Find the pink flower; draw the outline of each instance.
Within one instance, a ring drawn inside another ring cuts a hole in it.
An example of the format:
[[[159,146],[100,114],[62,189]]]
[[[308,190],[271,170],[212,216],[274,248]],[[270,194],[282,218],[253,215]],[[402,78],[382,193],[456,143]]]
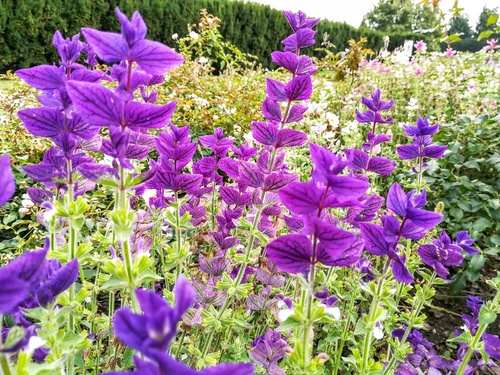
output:
[[[423,74],[423,70],[421,68],[417,68],[416,70],[415,68],[414,74],[417,76]]]
[[[419,40],[415,45],[416,50],[420,52],[425,53],[427,51],[427,47],[426,43],[422,40]]]
[[[446,53],[445,51],[445,56],[448,58],[454,57],[452,56],[456,54],[456,51],[451,48],[447,48]]]
[[[497,45],[498,41],[499,40],[493,39],[487,41],[488,46],[485,47],[485,50],[488,51],[492,51],[500,48],[500,45]]]

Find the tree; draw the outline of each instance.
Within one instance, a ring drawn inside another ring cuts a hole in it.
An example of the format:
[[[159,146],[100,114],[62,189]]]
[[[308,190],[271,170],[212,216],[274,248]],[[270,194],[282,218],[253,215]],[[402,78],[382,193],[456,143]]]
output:
[[[479,17],[479,19],[476,28],[476,37],[480,35],[482,31],[493,30],[495,29],[495,24],[491,24],[489,25],[487,24],[488,18],[492,15],[498,14],[498,8],[496,8],[490,9],[485,6],[482,11]]]
[[[387,32],[421,31],[433,29],[438,23],[437,15],[435,9],[428,5],[421,6],[410,0],[380,0],[373,10],[365,15],[361,25],[377,30]]]
[[[464,13],[461,13],[457,16],[452,18],[450,22],[450,26],[448,30],[448,35],[454,34],[458,34],[462,39],[467,38],[471,38],[473,35],[473,31],[469,23],[468,15]]]

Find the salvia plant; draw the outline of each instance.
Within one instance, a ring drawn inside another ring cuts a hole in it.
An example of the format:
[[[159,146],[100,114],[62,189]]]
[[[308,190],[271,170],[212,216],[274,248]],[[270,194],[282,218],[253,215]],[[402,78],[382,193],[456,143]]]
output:
[[[500,339],[486,331],[500,310],[500,276],[488,282],[496,292],[492,302],[469,296],[462,330],[453,333],[456,353],[441,356],[425,337],[423,309],[431,303],[437,285],[449,283],[450,268],[461,264],[465,256],[479,253],[467,231],[451,234],[437,227],[446,213],[442,204],[428,204],[430,187],[423,177],[430,160],[442,158],[448,146],[432,142],[440,127],[422,116],[400,129],[411,139],[391,150],[394,99],[386,100],[379,88],[362,98],[362,108],[354,115],[363,132],[364,143],[334,152],[311,141],[305,149],[313,165],[306,177],[293,173],[291,151],[307,144],[309,136],[296,128],[308,109],[317,67],[303,51],[314,44],[316,19],[308,19],[305,13],[284,12],[293,33],[282,42],[285,50],[272,52],[272,60],[282,71],[285,81],[267,78],[261,118],[251,122],[251,141],[240,143],[219,128],[193,141],[189,125],[172,124],[176,101],[164,103],[155,86],[163,83],[166,74],[183,63],[183,57],[165,45],[146,39],[147,26],[137,11],[130,20],[116,8],[121,33],[82,28],[85,43],[77,35],[67,39],[57,31],[52,41],[60,56],[59,63],[19,70],[16,74],[38,92],[39,107],[20,110],[18,115],[31,135],[48,138],[52,144],[38,164],[24,167],[24,172],[37,184],[26,191],[38,209],[37,218],[47,235],[42,247],[22,254],[0,269],[0,366],[3,374],[255,374],[470,374],[495,365],[493,358],[500,358]],[[8,154],[0,157],[0,206],[7,202],[16,191]],[[414,177],[407,186],[389,179],[399,162],[390,159],[397,154]],[[106,210],[95,204],[95,198],[107,201]]]

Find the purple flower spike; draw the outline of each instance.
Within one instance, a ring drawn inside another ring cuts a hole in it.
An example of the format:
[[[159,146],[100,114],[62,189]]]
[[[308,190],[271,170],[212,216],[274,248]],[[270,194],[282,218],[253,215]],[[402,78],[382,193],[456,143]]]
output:
[[[424,263],[425,264],[433,268],[437,275],[445,280],[449,272],[446,268],[448,266],[457,266],[461,264],[463,260],[463,255],[456,251],[452,249],[448,250],[444,248],[438,248],[437,246],[429,244],[419,246],[418,253]]]
[[[0,207],[8,201],[14,195],[15,189],[15,181],[10,166],[10,156],[7,154],[0,156]]]
[[[362,104],[363,104],[368,107],[371,111],[378,112],[378,111],[387,110],[391,109],[394,103],[394,98],[389,101],[381,100],[381,91],[382,90],[378,89],[370,94],[372,99],[371,100],[367,98],[363,97],[362,98]]]
[[[41,306],[46,306],[54,301],[57,297],[60,294],[70,287],[78,278],[78,260],[75,258],[62,267],[61,266],[58,261],[51,260],[50,263],[56,265],[57,270],[53,271],[53,274],[49,269],[49,279],[42,284],[36,291],[37,300]]]
[[[176,326],[182,316],[194,302],[196,295],[196,291],[189,283],[185,277],[181,276],[177,281],[174,290],[176,304],[172,307],[162,298],[153,291],[136,289],[136,295],[143,314],[134,314],[127,308],[123,308],[117,311],[114,318],[114,326],[116,334],[126,345],[138,351],[153,362],[147,362],[136,358],[137,372],[125,372],[131,374],[149,374],[220,375],[228,373],[242,375],[251,375],[255,372],[253,365],[247,363],[237,364],[224,364],[197,371],[185,365],[166,354],[169,345],[176,333]],[[116,372],[110,374],[120,374]]]
[[[285,375],[285,372],[278,367],[277,362],[281,359],[285,357],[290,348],[287,342],[282,338],[281,333],[270,329],[262,336],[260,336],[251,343],[252,348],[250,352],[250,355],[254,361],[261,365],[265,368],[267,374],[280,375]]]
[[[423,194],[425,194],[425,190],[421,195],[415,196],[413,190],[406,195],[398,183],[394,183],[389,190],[387,198],[387,207],[396,214],[410,221],[417,226],[428,230],[433,228],[441,221],[443,216],[439,213],[419,209],[426,203],[420,204],[419,199],[423,199]]]
[[[147,31],[146,25],[138,12],[135,12],[130,22],[125,16],[117,7],[115,11],[122,26],[122,33],[120,34],[109,32],[104,32],[89,28],[83,28],[82,32],[89,44],[101,59],[107,62],[114,62],[123,60],[127,60],[130,64],[135,62],[145,71],[150,74],[157,75],[161,75],[178,66],[184,62],[184,58],[173,50],[161,43],[144,39]]]
[[[0,269],[0,282],[4,282],[0,291],[0,313],[11,313],[14,308],[27,297],[29,292],[35,288],[45,276],[47,269],[47,262],[45,258],[49,248],[49,241],[47,238],[44,248],[39,250],[29,252],[23,254],[5,266]]]
[[[294,32],[300,29],[307,28],[311,28],[317,24],[320,20],[319,18],[315,19],[307,19],[307,15],[303,12],[299,11],[295,14],[288,11],[283,12],[289,23]]]

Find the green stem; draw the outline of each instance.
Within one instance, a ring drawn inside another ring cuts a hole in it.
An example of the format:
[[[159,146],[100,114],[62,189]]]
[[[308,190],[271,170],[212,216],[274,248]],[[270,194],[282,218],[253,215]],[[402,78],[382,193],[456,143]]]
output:
[[[336,356],[334,368],[332,375],[337,375],[338,373],[339,368],[342,356],[343,349],[348,336],[349,330],[350,330],[351,318],[350,312],[353,311],[355,298],[350,298],[350,301],[348,309],[347,317],[342,334],[340,344],[336,349]]]
[[[2,374],[7,375],[11,375],[11,373],[8,361],[7,355],[3,353],[0,353],[0,367],[2,370]],[[3,314],[0,314],[0,333],[2,332],[3,328]],[[0,341],[0,349],[3,348],[3,344],[1,338]]]
[[[253,243],[255,238],[254,232],[256,231],[257,225],[260,219],[262,209],[263,208],[259,207],[255,216],[245,252],[245,258],[243,263],[242,263],[235,281],[233,285],[239,285],[244,277],[245,270],[250,258],[250,254],[253,247]],[[201,358],[206,357],[214,336],[215,330],[212,330],[204,343],[202,350]],[[219,311],[216,319],[219,320],[221,319],[225,311],[228,307],[232,301],[235,295],[231,296],[228,296],[224,304]]]
[[[469,347],[464,358],[463,359],[461,365],[456,374],[457,375],[462,375],[466,369],[467,366],[471,358],[473,353],[476,349],[477,345],[481,338],[481,337],[487,326],[488,325],[480,325],[473,339],[472,343]]]
[[[426,302],[424,298],[420,298],[416,304],[415,308],[413,308],[410,316],[410,320],[400,341],[401,344],[405,343],[409,335],[417,320],[420,313]],[[384,370],[383,375],[388,375],[392,368],[396,363],[396,356],[392,356],[389,362]],[[423,296],[427,295],[432,287],[434,281],[437,275],[434,271],[430,280],[426,285],[426,291],[424,291]]]
[[[182,251],[182,235],[181,226],[180,207],[178,198],[178,194],[179,193],[175,192],[175,200],[176,206],[175,210],[176,218],[176,224],[175,233],[176,233],[177,257]],[[178,259],[175,276],[176,281],[182,273],[183,261]],[[214,191],[215,189],[215,180],[214,182]],[[212,215],[213,219],[216,215]],[[215,191],[213,195],[215,197]],[[214,209],[214,206],[211,208]]]
[[[2,374],[5,375],[10,375],[13,373],[11,373],[7,357],[5,354],[1,353],[0,354],[0,367],[2,370]]]
[[[77,234],[73,224],[71,216],[69,219],[69,246],[68,261],[70,261],[76,257],[77,245]],[[68,186],[68,205],[74,202],[74,186],[72,176],[72,161],[68,157],[67,162]],[[75,328],[75,320],[73,311],[70,311],[68,321],[68,332],[74,332]],[[74,358],[71,354],[68,359],[67,366],[67,371],[68,375],[72,375],[74,372]],[[69,289],[69,300],[70,306],[73,302],[75,297],[75,284],[73,283]],[[55,246],[55,240],[53,245]]]
[[[314,284],[316,276],[316,264],[312,263],[309,275],[309,281],[306,286],[305,295],[305,317],[304,330],[302,340],[302,369],[306,371],[310,361],[312,354],[312,345],[313,333],[311,333],[312,328],[313,324],[312,319],[313,302],[314,288]],[[313,255],[316,249],[317,244],[317,240],[315,236],[314,240],[313,251]]]
[[[178,341],[178,347],[177,349],[175,358],[179,359],[180,357],[181,351],[185,337],[186,333],[186,330],[183,330],[180,339]]]
[[[123,242],[123,253],[125,262],[126,272],[129,284],[131,304],[132,310],[136,312],[140,311],[135,295],[134,291],[135,287],[135,283],[133,275],[132,262],[130,248],[130,243],[128,238],[127,240]]]
[[[115,295],[114,292],[109,291],[109,296],[108,306],[109,326],[108,347],[108,356],[111,356],[111,350],[113,346],[113,335],[114,337],[112,323],[112,318],[114,314]]]
[[[381,295],[385,284],[387,273],[389,267],[390,261],[387,261],[381,278],[377,288],[376,293],[373,297],[369,311],[369,315],[368,324],[371,325],[375,320]],[[368,364],[370,356],[370,352],[372,340],[372,329],[369,329],[365,335],[363,343],[362,360],[361,364],[360,375],[366,374],[366,368]]]
[[[471,345],[469,345],[468,349],[462,361],[462,363],[456,374],[457,375],[463,375],[470,360],[474,352],[479,350],[478,345],[481,339],[482,335],[487,328],[488,324],[480,324],[476,333],[472,341]],[[498,290],[493,301],[492,302],[494,306],[497,306],[500,301],[500,290]]]

